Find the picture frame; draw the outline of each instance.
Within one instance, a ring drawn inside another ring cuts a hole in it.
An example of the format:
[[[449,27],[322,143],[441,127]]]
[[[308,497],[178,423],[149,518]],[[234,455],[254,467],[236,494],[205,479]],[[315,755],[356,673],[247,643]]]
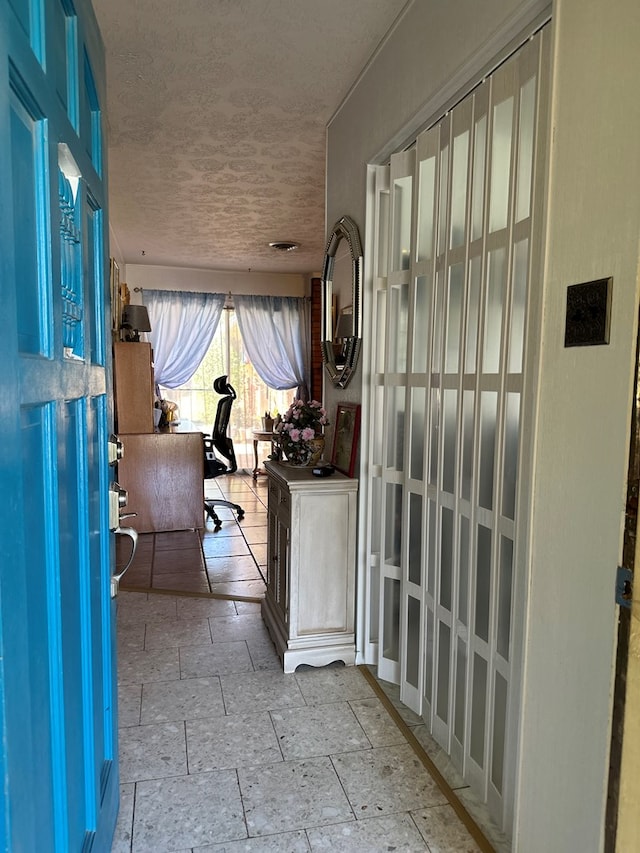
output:
[[[111,328],[114,339],[118,338],[120,326],[121,310],[120,277],[120,272],[119,267],[114,258],[110,258],[110,285],[111,307]]]
[[[353,477],[356,460],[360,426],[360,405],[352,403],[341,403],[336,407],[336,412],[331,463],[336,469],[349,477]]]

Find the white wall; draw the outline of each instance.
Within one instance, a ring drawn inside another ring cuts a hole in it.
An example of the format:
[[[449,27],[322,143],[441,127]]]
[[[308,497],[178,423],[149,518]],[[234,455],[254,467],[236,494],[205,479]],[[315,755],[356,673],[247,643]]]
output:
[[[636,94],[640,73],[640,4],[635,0],[558,0],[553,4],[554,48],[548,211],[548,237],[543,292],[542,354],[539,377],[539,419],[535,427],[531,572],[526,631],[525,674],[514,849],[531,853],[568,853],[601,850],[606,787],[615,627],[614,579],[621,546],[632,379],[637,321],[640,217],[640,100]],[[541,3],[507,0],[427,3],[415,0],[328,129],[327,223],[349,213],[365,232],[366,165],[410,140],[430,115],[434,116],[488,61],[513,39],[516,30],[545,16]],[[610,346],[563,349],[566,286],[610,275],[614,278]],[[352,397],[361,392],[355,384],[346,389]]]
[[[178,290],[240,294],[262,294],[276,296],[308,296],[310,286],[308,277],[301,274],[253,273],[132,264],[127,264],[120,281],[126,281],[130,290],[132,302],[141,302],[141,295],[133,290],[137,287],[147,289]]]
[[[602,832],[608,765],[612,664],[615,647],[614,583],[621,550],[638,303],[638,268],[640,224],[640,114],[636,89],[640,74],[640,6],[636,0],[559,0],[554,6],[554,60],[548,228],[533,510],[531,533],[533,546],[526,656],[519,822],[520,851],[599,850]],[[613,275],[613,293],[610,346],[563,348],[566,289],[568,285]]]
[[[365,254],[366,164],[381,164],[393,153],[413,141],[420,130],[437,117],[492,66],[498,57],[504,57],[518,42],[523,32],[530,32],[532,23],[547,18],[550,0],[461,0],[455,2],[416,0],[406,11],[329,124],[327,136],[326,219],[328,230],[343,215],[351,216],[359,228]],[[337,391],[325,383],[325,403],[330,413],[338,402],[360,402],[362,395],[362,368],[359,364],[347,390]]]

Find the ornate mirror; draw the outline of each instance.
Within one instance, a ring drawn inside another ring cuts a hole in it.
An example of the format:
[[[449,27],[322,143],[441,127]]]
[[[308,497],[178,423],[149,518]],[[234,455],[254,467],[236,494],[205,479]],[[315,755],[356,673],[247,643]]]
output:
[[[322,280],[322,313],[321,342],[323,363],[335,387],[345,388],[351,379],[357,364],[361,343],[361,326],[363,255],[358,228],[350,217],[344,216],[335,223],[327,243]],[[337,364],[334,343],[337,333],[338,318],[333,318],[333,280],[336,255],[340,242],[344,239],[348,243],[351,260],[351,281],[352,285],[349,335],[343,338],[342,352]]]

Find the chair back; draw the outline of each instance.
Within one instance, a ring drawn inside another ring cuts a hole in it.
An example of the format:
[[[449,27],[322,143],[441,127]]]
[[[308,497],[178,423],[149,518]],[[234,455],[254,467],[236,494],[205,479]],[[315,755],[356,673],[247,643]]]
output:
[[[227,473],[233,473],[238,469],[232,441],[227,434],[232,404],[237,396],[235,391],[224,375],[215,379],[213,385],[215,391],[224,396],[219,400],[212,432],[212,442],[215,448],[229,463]]]

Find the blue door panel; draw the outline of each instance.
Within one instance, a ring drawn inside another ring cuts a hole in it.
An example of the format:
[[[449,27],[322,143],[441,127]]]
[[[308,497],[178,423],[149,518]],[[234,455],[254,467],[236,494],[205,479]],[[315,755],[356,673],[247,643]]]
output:
[[[100,130],[101,111],[91,64],[85,53],[83,65],[84,71],[82,93],[80,101],[80,136],[84,142],[85,148],[98,174],[102,176],[102,140]]]
[[[86,201],[86,268],[84,278],[86,283],[85,300],[89,337],[89,349],[88,354],[92,364],[104,366],[105,362],[105,324],[104,295],[101,289],[102,273],[104,266],[104,255],[102,251],[103,223],[102,212],[89,194]]]
[[[29,36],[31,28],[30,25],[30,4],[29,0],[9,0],[16,17],[27,36]]]
[[[24,352],[37,353],[41,351],[40,340],[40,296],[38,258],[38,223],[41,216],[43,198],[37,193],[38,177],[35,163],[43,161],[43,137],[41,123],[33,119],[14,92],[12,99],[11,120],[11,148],[13,156],[12,184],[13,188],[13,220],[15,224],[15,255],[16,275],[21,285],[17,290],[17,317],[20,349]]]
[[[55,86],[58,97],[64,110],[68,112],[68,75],[72,66],[67,62],[68,34],[67,24],[68,20],[60,0],[55,0],[47,5],[51,15],[49,19],[51,28],[50,46],[53,73],[55,77]],[[71,25],[70,29],[74,29]]]
[[[108,483],[106,454],[107,438],[107,401],[104,395],[91,399],[88,414],[87,435],[93,437],[88,446],[89,504],[89,563],[90,579],[89,588],[91,625],[102,625],[102,634],[99,638],[92,637],[90,664],[94,690],[93,713],[91,724],[94,742],[93,749],[95,756],[93,772],[92,793],[96,810],[104,794],[104,782],[114,771],[110,766],[114,758],[115,740],[113,736],[114,716],[112,683],[114,679],[111,650],[113,641],[109,611],[111,606],[110,597],[110,579],[106,573],[100,571],[100,567],[109,564],[110,543],[109,536],[105,531],[108,527]]]
[[[81,544],[79,485],[80,467],[78,439],[81,417],[78,400],[60,406],[58,421],[58,498],[60,510],[59,546],[60,550],[60,600],[64,710],[65,725],[64,754],[56,757],[66,764],[67,801],[74,806],[69,809],[69,850],[79,849],[84,832],[84,817],[86,810],[86,787],[84,757],[85,734],[83,717],[82,636],[82,569],[79,552]]]
[[[0,364],[0,413],[3,419],[3,441],[0,447],[0,483],[8,496],[6,516],[0,515],[0,849],[32,853],[74,853],[109,850],[117,816],[118,788],[114,604],[110,597],[113,543],[108,524],[108,439],[112,419],[109,308],[106,187],[101,179],[103,136],[100,102],[104,100],[104,66],[101,42],[89,0],[0,0],[0,184],[6,201],[0,213]]]
[[[51,722],[52,718],[49,643],[49,590],[50,565],[45,527],[37,520],[46,518],[47,509],[42,486],[47,477],[45,450],[51,407],[24,407],[21,413],[23,457],[15,462],[22,470],[22,518],[16,528],[28,531],[22,543],[20,563],[4,576],[2,586],[4,599],[13,603],[3,610],[4,659],[25,661],[22,667],[6,667],[4,673],[7,754],[6,759],[8,776],[15,781],[8,817],[12,849],[37,849],[38,839],[44,840],[42,851],[54,848],[45,840],[54,838],[54,795]],[[33,778],[39,779],[38,798],[33,798]]]

